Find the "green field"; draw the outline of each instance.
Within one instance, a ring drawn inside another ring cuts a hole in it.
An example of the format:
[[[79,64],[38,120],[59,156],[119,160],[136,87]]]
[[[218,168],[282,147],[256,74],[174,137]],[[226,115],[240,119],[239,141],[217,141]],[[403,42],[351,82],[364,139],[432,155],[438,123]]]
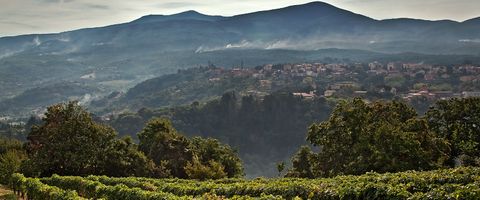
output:
[[[260,178],[252,180],[238,179],[226,179],[206,181],[201,181],[178,179],[158,179],[133,177],[125,178],[114,178],[103,176],[76,177],[72,176],[55,176],[44,178],[27,178],[20,174],[13,174],[11,187],[16,192],[34,200],[39,199],[114,199],[118,200],[127,199],[269,199],[400,199],[480,199],[480,168],[458,168],[421,172],[410,171],[406,172],[381,174],[375,173],[369,173],[359,176],[340,176],[332,178],[314,179],[291,179],[287,178],[273,179],[266,179]]]

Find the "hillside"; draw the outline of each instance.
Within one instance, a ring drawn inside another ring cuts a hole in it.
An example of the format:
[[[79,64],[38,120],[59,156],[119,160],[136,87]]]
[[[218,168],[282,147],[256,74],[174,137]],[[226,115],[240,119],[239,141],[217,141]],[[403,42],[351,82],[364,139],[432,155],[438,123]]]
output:
[[[355,97],[354,91],[364,91],[368,93],[362,96],[372,101],[379,98],[403,98],[413,91],[421,89],[421,85],[429,86],[433,92],[440,88],[451,93],[461,93],[465,91],[477,91],[476,82],[478,75],[476,69],[480,62],[480,57],[462,56],[433,56],[417,54],[383,54],[364,51],[330,49],[305,52],[281,50],[248,50],[242,51],[236,50],[222,51],[225,56],[239,54],[246,57],[252,56],[256,54],[269,53],[280,60],[301,60],[298,56],[304,56],[305,61],[260,65],[253,67],[241,67],[245,63],[251,63],[252,59],[247,61],[232,59],[239,62],[240,66],[232,68],[218,67],[212,64],[207,67],[197,67],[181,70],[176,73],[164,75],[143,81],[123,93],[117,92],[91,102],[90,108],[101,115],[105,115],[131,111],[135,112],[143,108],[157,109],[158,108],[190,104],[194,102],[203,102],[217,98],[229,91],[235,91],[242,95],[264,96],[278,91],[299,92],[314,92],[318,96],[323,96],[325,91],[335,89],[339,98],[348,98]],[[338,89],[335,84],[351,83],[352,88]],[[395,94],[383,94],[382,90],[389,91],[394,87]],[[293,56],[285,59],[289,55]]]
[[[101,94],[101,90],[80,83],[66,82],[40,87],[33,88],[25,91],[19,95],[0,102],[0,107],[1,113],[13,116],[28,116],[28,114],[43,114],[46,105],[51,105],[60,102],[77,100],[83,104],[88,103],[98,95]]]
[[[480,51],[478,19],[468,20],[464,22],[446,21],[432,21],[409,19],[377,20],[347,11],[322,2],[315,2],[307,4],[228,17],[206,15],[193,11],[189,11],[172,15],[147,15],[131,22],[103,27],[83,29],[59,33],[26,35],[0,38],[0,76],[2,93],[0,99],[12,98],[28,89],[42,87],[64,81],[81,80],[83,76],[93,73],[97,76],[88,83],[95,87],[103,87],[107,93],[116,90],[125,90],[146,79],[174,72],[179,69],[206,64],[210,61],[214,64],[229,67],[237,65],[244,61],[246,66],[254,66],[269,63],[292,62],[321,59],[327,57],[314,51],[304,52],[308,50],[329,49],[356,49],[377,52],[381,54],[409,52],[427,54],[461,54],[478,55]],[[237,50],[233,52],[224,52],[227,50]]]

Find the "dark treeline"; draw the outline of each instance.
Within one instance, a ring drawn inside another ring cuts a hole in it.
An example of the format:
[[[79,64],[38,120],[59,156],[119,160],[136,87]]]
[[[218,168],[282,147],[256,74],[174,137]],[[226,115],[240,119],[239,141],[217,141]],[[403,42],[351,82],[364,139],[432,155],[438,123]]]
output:
[[[201,103],[195,102],[188,106],[175,107],[157,110],[141,109],[136,113],[119,115],[109,123],[122,135],[128,135],[132,136],[140,130],[148,120],[154,117],[163,117],[171,119],[174,127],[189,136],[194,136],[198,135],[215,138],[236,148],[244,163],[246,173],[248,177],[267,176],[274,176],[278,173],[275,169],[277,163],[288,159],[297,151],[298,147],[309,143],[315,147],[315,144],[305,141],[307,130],[312,123],[317,123],[328,120],[329,115],[334,109],[336,102],[322,98],[308,99],[297,97],[288,92],[278,92],[263,97],[245,96],[240,96],[233,92],[227,92],[219,99]],[[425,100],[411,102],[409,108],[416,108],[408,111],[415,115],[423,116],[434,102]]]
[[[264,176],[276,176],[275,165],[277,161],[289,159],[298,147],[305,144],[307,127],[314,122],[318,122],[327,119],[333,105],[322,98],[309,100],[294,96],[290,93],[276,93],[260,98],[249,96],[239,96],[233,92],[227,92],[219,99],[202,104],[196,102],[188,106],[178,107],[153,111],[146,109],[141,109],[137,114],[124,114],[113,120],[111,124],[121,135],[130,135],[139,131],[145,122],[154,117],[165,117],[171,119],[174,127],[190,136],[201,135],[199,136],[216,138],[228,144],[238,150],[240,156],[245,164],[246,173],[249,177]]]

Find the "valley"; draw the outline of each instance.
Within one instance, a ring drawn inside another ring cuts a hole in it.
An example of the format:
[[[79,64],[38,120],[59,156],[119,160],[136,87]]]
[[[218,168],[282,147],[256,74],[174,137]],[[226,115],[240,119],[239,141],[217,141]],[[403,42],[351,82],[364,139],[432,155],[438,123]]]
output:
[[[398,1],[389,0],[361,2],[353,1],[303,2],[287,6],[281,1],[170,2],[130,1],[46,0],[26,3],[12,1],[0,6],[0,35],[34,29],[26,34],[0,37],[0,194],[0,198],[41,200],[126,199],[203,199],[207,200],[248,199],[480,199],[480,18],[475,15],[477,4],[471,0],[419,1],[410,0]],[[108,25],[93,28],[93,20],[113,20]],[[86,28],[48,32],[67,25]],[[412,17],[428,16],[422,20]],[[446,20],[442,16],[456,16]]]

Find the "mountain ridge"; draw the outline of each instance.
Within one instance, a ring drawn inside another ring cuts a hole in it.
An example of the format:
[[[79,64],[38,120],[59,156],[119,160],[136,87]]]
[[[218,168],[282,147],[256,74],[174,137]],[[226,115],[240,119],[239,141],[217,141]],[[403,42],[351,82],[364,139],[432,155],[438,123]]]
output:
[[[378,20],[342,9],[323,2],[310,3],[228,17],[206,15],[193,10],[171,15],[149,15],[129,22],[94,28],[88,28],[49,34],[33,34],[0,38],[0,90],[6,91],[0,95],[0,100],[18,95],[25,90],[67,80],[78,81],[97,87],[101,87],[107,91],[124,90],[146,79],[173,72],[177,70],[205,64],[212,60],[229,67],[244,61],[253,65],[276,61],[286,61],[285,53],[263,50],[292,50],[297,51],[286,58],[297,60],[310,54],[301,55],[301,51],[313,51],[321,49],[355,49],[386,54],[396,54],[406,52],[426,54],[459,55],[480,55],[480,17],[463,22],[402,19]],[[95,78],[82,80],[81,76],[95,73]],[[235,54],[221,51],[236,50]],[[259,55],[253,54],[251,50],[258,50]]]
[[[0,39],[5,38],[9,38],[23,36],[29,36],[46,35],[66,33],[70,32],[83,30],[87,29],[104,28],[108,27],[136,22],[143,19],[150,18],[168,18],[179,19],[176,17],[185,17],[186,15],[193,14],[199,16],[212,18],[225,19],[244,16],[254,14],[256,14],[274,11],[281,11],[286,9],[299,8],[306,8],[319,7],[324,6],[340,10],[349,12],[353,14],[377,21],[387,21],[404,20],[413,21],[438,22],[446,22],[467,23],[476,22],[480,23],[480,16],[462,21],[458,21],[450,19],[430,20],[418,18],[412,18],[404,17],[398,18],[376,19],[369,17],[365,15],[349,11],[321,1],[313,1],[305,4],[293,5],[281,8],[253,12],[241,14],[230,16],[212,15],[204,14],[194,10],[189,10],[169,15],[157,14],[151,14],[142,16],[132,21],[102,26],[79,28],[80,29],[67,30],[58,32],[44,33],[32,33],[0,37]],[[189,19],[187,17],[182,19]]]

